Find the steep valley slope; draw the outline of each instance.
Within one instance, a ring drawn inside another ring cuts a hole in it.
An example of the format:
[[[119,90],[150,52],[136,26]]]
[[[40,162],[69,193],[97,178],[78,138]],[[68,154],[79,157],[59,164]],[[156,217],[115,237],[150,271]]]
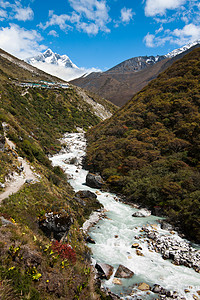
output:
[[[126,196],[127,200],[150,208],[153,212],[166,215],[170,221],[180,228],[185,235],[194,241],[200,242],[200,168],[200,60],[200,49],[197,48],[175,63],[138,93],[122,108],[115,113],[112,117],[88,131],[87,167],[93,172],[100,172],[110,188]]]
[[[75,198],[74,193],[67,181],[65,173],[58,167],[53,167],[48,157],[62,150],[59,140],[65,132],[77,132],[78,128],[87,130],[112,114],[117,109],[114,105],[94,95],[89,94],[71,85],[67,86],[62,80],[42,72],[0,49],[0,192],[3,192],[7,184],[12,184],[12,180],[23,175],[24,169],[20,162],[20,155],[27,162],[34,175],[34,180],[27,180],[20,190],[2,201],[0,208],[0,299],[100,299],[100,296],[96,293],[88,259],[89,254],[80,228],[93,209],[100,208],[100,204],[94,199],[85,198],[85,207]],[[67,245],[60,242],[63,231],[67,232]]]

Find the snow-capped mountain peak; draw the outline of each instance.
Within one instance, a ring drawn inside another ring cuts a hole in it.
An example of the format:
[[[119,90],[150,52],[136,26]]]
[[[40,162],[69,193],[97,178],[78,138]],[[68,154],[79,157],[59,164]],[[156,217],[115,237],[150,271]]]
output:
[[[32,65],[33,65],[38,62],[46,63],[54,65],[61,66],[68,68],[72,68],[77,69],[79,68],[71,61],[67,55],[62,55],[55,53],[50,49],[48,49],[43,53],[41,53],[38,55],[37,56],[26,59],[26,63],[27,62]]]
[[[200,44],[200,39],[198,40],[197,40],[191,43],[189,43],[182,47],[174,50],[166,55],[164,55],[168,58],[172,58],[186,51],[192,47],[198,44]]]

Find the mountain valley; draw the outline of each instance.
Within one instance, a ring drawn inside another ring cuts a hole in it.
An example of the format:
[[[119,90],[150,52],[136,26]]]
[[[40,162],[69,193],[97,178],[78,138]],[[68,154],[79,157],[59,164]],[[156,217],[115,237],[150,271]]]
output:
[[[200,243],[200,192],[199,188],[200,102],[200,49],[198,44],[178,50],[166,56],[142,57],[131,59],[103,73],[93,73],[80,80],[91,78],[96,88],[89,91],[46,73],[0,49],[0,52],[0,220],[0,298],[7,300],[22,299],[112,300],[129,298],[138,299],[198,299],[199,260],[199,247],[191,242]],[[76,68],[67,56],[56,55],[48,49],[45,55],[38,56],[38,60],[71,68]],[[118,95],[118,105],[125,105],[119,109],[112,103],[95,94],[102,76],[107,76],[105,90],[108,94],[113,92]],[[87,181],[87,175],[100,180],[100,184],[92,187]],[[109,276],[105,277],[104,268],[109,269]],[[130,83],[135,85],[135,93],[130,88]],[[125,273],[129,272],[134,279],[129,279]],[[87,231],[90,225],[96,225],[89,231],[90,237]],[[90,258],[94,252],[96,263]],[[169,229],[161,228],[161,224],[167,225]],[[132,81],[138,78],[137,85]],[[5,193],[9,188],[9,195]]]

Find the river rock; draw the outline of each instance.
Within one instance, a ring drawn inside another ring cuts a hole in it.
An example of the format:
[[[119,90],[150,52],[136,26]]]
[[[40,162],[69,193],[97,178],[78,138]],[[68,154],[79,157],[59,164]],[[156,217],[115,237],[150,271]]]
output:
[[[168,223],[167,222],[162,220],[160,223],[161,223],[161,228],[164,230],[172,231],[173,229],[172,225]]]
[[[122,265],[119,265],[119,266],[114,276],[114,277],[123,278],[129,278],[133,277],[134,273],[135,272],[133,272],[129,269],[126,267]]]
[[[133,243],[131,247],[132,248],[138,248],[139,246],[139,244],[137,243]]]
[[[162,287],[160,285],[156,284],[155,283],[152,289],[152,292],[156,293],[160,293],[162,289]]]
[[[101,188],[103,186],[104,182],[101,176],[96,174],[88,173],[86,177],[86,185],[90,186],[88,187],[97,188]]]
[[[95,241],[89,236],[87,236],[86,241],[88,243],[95,244]]]
[[[144,256],[144,255],[141,251],[137,249],[136,252],[137,255],[140,256]]]
[[[142,291],[146,291],[150,290],[150,286],[148,284],[144,283],[140,283],[138,287],[138,289]]]
[[[132,214],[133,217],[147,217],[151,215],[151,212],[145,208],[143,208],[137,211]]]
[[[60,240],[65,236],[68,234],[70,228],[73,223],[73,218],[68,214],[64,211],[63,212],[57,213],[56,214],[52,212],[50,213],[46,213],[44,218],[39,221],[39,226],[42,231],[49,237],[53,237],[52,236],[57,240]]]
[[[108,280],[111,276],[113,273],[114,268],[110,265],[105,263],[96,263],[95,268],[97,269],[99,278],[102,279],[106,279]]]
[[[122,281],[121,280],[117,278],[113,278],[112,284],[113,283],[117,285],[122,285]]]
[[[195,271],[200,273],[200,251],[192,247],[191,244],[183,239],[176,235],[162,234],[158,234],[160,233],[153,231],[149,231],[146,236],[149,238],[149,250],[153,250],[161,253],[163,258],[166,259],[171,259],[173,264],[178,265],[183,265],[190,268],[193,268]]]
[[[122,298],[117,295],[111,292],[110,289],[106,288],[107,289],[103,289],[103,291],[106,295],[107,296],[108,296],[110,300],[117,300]]]

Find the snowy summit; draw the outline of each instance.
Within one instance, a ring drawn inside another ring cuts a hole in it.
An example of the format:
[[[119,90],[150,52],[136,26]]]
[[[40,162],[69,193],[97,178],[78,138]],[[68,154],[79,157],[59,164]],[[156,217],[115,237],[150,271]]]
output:
[[[192,47],[198,44],[200,44],[200,39],[198,40],[197,40],[191,43],[189,43],[182,47],[174,50],[166,55],[167,58],[172,58],[186,51]]]
[[[26,59],[26,62],[33,65],[38,62],[46,63],[54,65],[61,66],[68,68],[73,68],[78,69],[78,67],[73,63],[72,62],[67,55],[62,55],[55,53],[50,49],[48,49],[43,53],[41,53],[38,55],[37,56]]]

